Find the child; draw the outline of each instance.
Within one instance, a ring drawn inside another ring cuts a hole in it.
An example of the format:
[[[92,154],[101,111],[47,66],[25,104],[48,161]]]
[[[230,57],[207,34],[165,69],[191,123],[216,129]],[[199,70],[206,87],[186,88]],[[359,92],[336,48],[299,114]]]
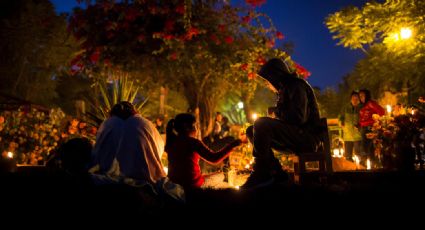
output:
[[[211,163],[218,163],[228,156],[233,148],[241,144],[241,140],[237,139],[224,147],[220,151],[214,152],[207,147],[203,142],[195,138],[197,134],[196,123],[196,118],[192,114],[182,113],[184,114],[179,114],[168,122],[166,130],[166,141],[165,150],[168,155],[168,177],[174,182],[181,185],[186,188],[200,188],[204,184],[205,179],[201,172],[199,164],[199,159],[201,158]]]

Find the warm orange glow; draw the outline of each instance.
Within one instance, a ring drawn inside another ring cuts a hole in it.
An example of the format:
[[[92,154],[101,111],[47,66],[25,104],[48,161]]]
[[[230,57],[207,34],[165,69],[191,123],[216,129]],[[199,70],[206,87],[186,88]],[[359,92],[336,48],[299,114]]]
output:
[[[367,170],[370,170],[371,168],[371,163],[370,159],[367,159],[366,166],[367,166]]]
[[[392,107],[390,105],[386,105],[386,107],[388,114],[390,114],[392,110]]]
[[[257,113],[253,113],[252,116],[253,121],[257,120],[258,118],[258,114]]]

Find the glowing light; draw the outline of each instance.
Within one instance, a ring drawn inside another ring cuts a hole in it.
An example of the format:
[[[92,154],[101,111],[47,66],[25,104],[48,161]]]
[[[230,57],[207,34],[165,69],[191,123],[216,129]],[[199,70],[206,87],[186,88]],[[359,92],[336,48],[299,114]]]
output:
[[[163,167],[163,171],[164,170],[167,175],[168,173],[168,167]]]
[[[240,188],[240,186],[235,186],[234,188],[237,190],[241,189]]]
[[[354,161],[356,165],[356,168],[358,168],[360,164],[360,158],[356,155],[355,154],[352,158]]]
[[[253,113],[252,116],[253,121],[256,121],[254,120],[258,119],[258,114],[257,113]]]
[[[7,157],[9,158],[13,158],[13,153],[11,152],[7,152]]]
[[[244,103],[240,101],[240,102],[237,103],[237,107],[240,109],[243,109],[244,107]]]
[[[402,39],[410,39],[408,38],[412,37],[412,30],[409,28],[401,28],[400,33],[401,40]]]
[[[333,149],[333,157],[340,158],[344,157],[343,156],[343,149]]]
[[[371,168],[371,163],[370,159],[367,159],[366,163],[367,169],[368,170],[372,169]]]
[[[393,108],[389,105],[386,105],[386,109],[389,114],[391,113],[392,109]]]

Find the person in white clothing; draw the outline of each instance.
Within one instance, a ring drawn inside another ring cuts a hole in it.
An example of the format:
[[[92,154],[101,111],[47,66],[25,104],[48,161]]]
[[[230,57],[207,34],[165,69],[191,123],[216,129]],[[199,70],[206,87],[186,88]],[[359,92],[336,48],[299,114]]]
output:
[[[97,134],[97,138],[93,153],[94,157],[94,163],[99,166],[98,174],[109,176],[111,178],[122,178],[148,182],[154,184],[166,176],[163,166],[160,159],[164,149],[164,142],[161,137],[154,124],[137,113],[132,104],[128,102],[121,102],[113,106],[110,113],[110,117],[102,123]]]

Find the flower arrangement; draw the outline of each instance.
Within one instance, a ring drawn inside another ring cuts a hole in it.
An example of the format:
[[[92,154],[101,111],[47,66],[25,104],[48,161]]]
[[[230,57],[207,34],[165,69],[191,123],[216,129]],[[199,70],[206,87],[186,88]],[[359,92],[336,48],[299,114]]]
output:
[[[399,113],[394,116],[388,115],[381,116],[374,114],[373,118],[375,122],[372,128],[372,132],[366,134],[367,138],[372,139],[375,147],[375,155],[385,169],[413,170],[415,158],[421,160],[423,153],[420,152],[421,133],[423,135],[425,124],[425,115],[421,113],[413,108],[408,112]]]
[[[51,152],[59,145],[69,139],[76,137],[86,137],[94,142],[97,128],[89,125],[82,121],[67,117],[59,108],[50,110],[48,113],[34,109],[28,110],[21,108],[15,111],[4,111],[0,112],[0,151],[3,157],[9,157],[13,156],[18,164],[26,164],[35,165],[44,164]]]

